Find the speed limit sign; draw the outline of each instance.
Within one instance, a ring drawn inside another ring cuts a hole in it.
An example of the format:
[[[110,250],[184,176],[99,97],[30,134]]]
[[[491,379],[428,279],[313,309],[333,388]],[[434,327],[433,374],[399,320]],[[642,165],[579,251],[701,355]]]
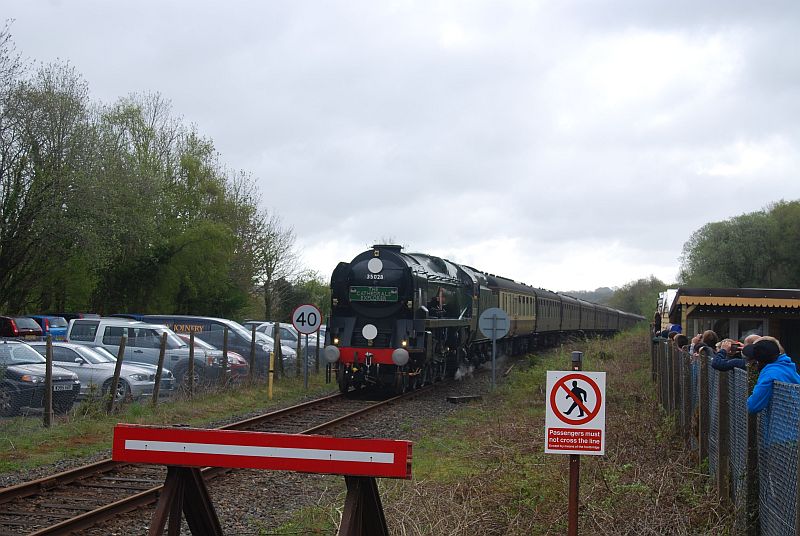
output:
[[[321,314],[318,308],[311,304],[304,304],[297,307],[292,314],[292,323],[299,333],[307,335],[318,331],[321,325]]]

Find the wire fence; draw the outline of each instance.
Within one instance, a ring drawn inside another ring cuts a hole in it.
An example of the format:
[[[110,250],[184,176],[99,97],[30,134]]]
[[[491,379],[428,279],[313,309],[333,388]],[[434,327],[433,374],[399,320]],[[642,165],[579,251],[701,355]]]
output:
[[[800,386],[775,382],[771,401],[767,409],[755,415],[747,412],[747,398],[757,378],[757,370],[736,368],[730,371],[718,371],[711,366],[712,356],[706,354],[693,356],[676,348],[667,339],[655,338],[652,345],[652,377],[657,386],[659,401],[666,412],[675,416],[676,427],[701,467],[707,464],[708,473],[721,497],[730,504],[735,516],[735,529],[738,534],[777,536],[800,534],[800,493],[798,431],[800,427]]]

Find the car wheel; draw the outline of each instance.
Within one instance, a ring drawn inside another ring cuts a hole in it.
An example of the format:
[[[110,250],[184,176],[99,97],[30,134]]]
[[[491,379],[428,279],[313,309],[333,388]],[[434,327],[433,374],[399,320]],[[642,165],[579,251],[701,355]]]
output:
[[[180,389],[184,390],[188,390],[190,381],[188,367],[187,365],[183,365],[175,369],[174,374],[176,382]],[[194,374],[192,380],[193,388],[197,389],[205,383],[206,372],[204,367],[196,363],[194,369]]]
[[[128,399],[131,393],[130,385],[123,379],[118,379],[117,386],[115,395],[114,400],[118,402],[123,401]],[[102,390],[103,397],[107,397],[111,388],[112,379],[106,381],[103,385]]]
[[[0,416],[8,417],[16,415],[19,413],[19,407],[16,398],[16,392],[9,385],[0,385]]]

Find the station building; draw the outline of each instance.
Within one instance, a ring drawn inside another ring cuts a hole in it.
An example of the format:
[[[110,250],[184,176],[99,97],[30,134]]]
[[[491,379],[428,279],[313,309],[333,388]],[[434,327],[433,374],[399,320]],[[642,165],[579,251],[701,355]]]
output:
[[[769,335],[778,338],[789,356],[800,363],[800,289],[711,288],[683,288],[678,288],[669,310],[669,321],[674,324],[680,324],[684,333],[690,338],[695,334],[711,328],[721,339],[728,337],[741,341],[750,334]]]

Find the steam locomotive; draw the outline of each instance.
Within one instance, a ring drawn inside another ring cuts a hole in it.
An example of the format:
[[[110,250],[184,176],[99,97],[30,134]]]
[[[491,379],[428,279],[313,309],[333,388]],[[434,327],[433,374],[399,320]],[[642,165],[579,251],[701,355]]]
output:
[[[327,362],[335,364],[337,382],[341,392],[370,385],[399,392],[442,379],[462,366],[477,366],[491,358],[491,341],[477,329],[480,313],[491,307],[500,307],[509,315],[510,325],[507,336],[497,341],[499,351],[509,354],[518,354],[537,348],[556,344],[571,336],[608,335],[641,322],[644,318],[565,295],[533,287],[434,256],[420,253],[404,253],[398,245],[376,245],[348,262],[339,263],[331,277],[331,309],[323,354]]]

